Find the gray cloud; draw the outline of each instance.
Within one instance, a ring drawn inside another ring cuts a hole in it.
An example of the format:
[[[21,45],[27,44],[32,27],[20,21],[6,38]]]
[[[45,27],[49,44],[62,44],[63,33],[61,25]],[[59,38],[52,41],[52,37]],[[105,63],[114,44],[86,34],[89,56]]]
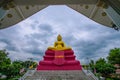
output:
[[[38,26],[41,32],[42,29],[43,31],[52,32],[52,29],[51,25],[47,24],[41,24]]]
[[[92,21],[73,10],[65,6],[51,6],[39,12],[33,16],[18,24],[12,27],[6,29],[0,30],[0,47],[5,48],[9,51],[11,52],[10,56],[14,61],[15,57],[22,60],[23,59],[27,58],[32,57],[38,60],[41,60],[47,47],[53,45],[54,41],[56,41],[56,38],[58,34],[61,34],[63,36],[63,40],[66,44],[67,46],[71,46],[73,49],[78,60],[80,60],[83,64],[87,62],[86,58],[97,60],[99,57],[106,57],[108,54],[110,49],[116,47],[120,47],[120,32],[116,31],[112,29],[101,25]],[[4,45],[1,44],[5,43],[4,44]]]
[[[44,55],[44,51],[39,49],[38,47],[33,46],[31,47],[21,49],[24,51],[24,52],[32,54],[37,55],[43,56]]]

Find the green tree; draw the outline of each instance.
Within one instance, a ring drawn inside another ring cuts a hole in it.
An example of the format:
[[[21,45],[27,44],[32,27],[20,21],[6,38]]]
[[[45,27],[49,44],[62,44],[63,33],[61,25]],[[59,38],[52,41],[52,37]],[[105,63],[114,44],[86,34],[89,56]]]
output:
[[[97,60],[96,63],[97,64],[102,64],[106,63],[106,60],[103,58],[101,58]]]
[[[104,58],[100,58],[97,62],[96,60],[96,65],[95,66],[97,73],[102,73],[100,74],[104,77],[109,77],[110,74],[115,72],[115,67],[111,64],[106,62]]]
[[[21,60],[14,61],[12,62],[8,56],[8,54],[10,53],[6,52],[6,50],[0,50],[0,73],[2,73],[2,75],[6,75],[7,77],[7,79],[5,80],[14,80],[12,79],[17,77],[18,78],[22,75],[24,74],[29,67],[34,68],[36,68],[37,64],[37,63],[32,60],[26,61],[19,61]],[[24,71],[25,72],[21,74],[20,71],[21,70],[24,68],[25,70],[26,67],[26,70]]]
[[[113,48],[115,49],[111,49],[109,53],[109,56],[107,58],[109,63],[116,64],[120,64],[120,48]]]
[[[24,65],[26,69],[27,67],[27,69],[31,66],[33,66],[33,68],[36,68],[37,64],[37,63],[31,60],[27,60],[29,61],[24,61],[23,65]]]
[[[13,70],[12,74],[15,76],[20,75],[20,70],[24,67],[19,63],[12,62],[14,63],[12,63],[13,68],[12,72]]]
[[[7,79],[14,78],[12,77],[19,76],[20,75],[19,71],[20,73],[20,69],[22,69],[23,65],[22,67],[22,62],[21,61],[17,61],[11,62],[10,57],[9,59],[8,54],[10,53],[6,52],[6,50],[0,50],[0,73],[2,73],[2,75],[6,75],[7,77]]]
[[[11,63],[10,57],[9,59],[8,56],[8,52],[5,51],[7,50],[0,50],[0,73],[4,74],[4,72],[5,74],[4,69],[8,68],[8,67]]]

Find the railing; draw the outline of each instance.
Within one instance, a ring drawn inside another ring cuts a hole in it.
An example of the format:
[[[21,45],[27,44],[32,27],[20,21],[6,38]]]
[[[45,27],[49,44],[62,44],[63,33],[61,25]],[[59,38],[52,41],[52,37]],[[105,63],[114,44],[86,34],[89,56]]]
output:
[[[24,76],[19,79],[20,80],[26,80],[24,79],[28,76],[31,76],[37,71],[35,70],[29,70],[23,75]]]
[[[90,70],[86,70],[82,69],[85,74],[89,77],[91,76],[94,80],[99,80]]]
[[[99,80],[89,69],[88,71],[90,75],[91,75],[94,80]]]

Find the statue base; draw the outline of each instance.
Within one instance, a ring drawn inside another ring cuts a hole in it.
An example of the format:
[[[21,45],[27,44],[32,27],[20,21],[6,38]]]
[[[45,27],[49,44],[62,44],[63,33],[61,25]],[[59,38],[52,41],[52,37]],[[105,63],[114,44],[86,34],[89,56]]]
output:
[[[44,60],[39,62],[39,65],[37,66],[37,70],[82,70],[82,66],[81,66],[79,61],[77,60],[75,60],[75,58],[73,50],[65,50],[59,51],[47,50],[45,53]]]

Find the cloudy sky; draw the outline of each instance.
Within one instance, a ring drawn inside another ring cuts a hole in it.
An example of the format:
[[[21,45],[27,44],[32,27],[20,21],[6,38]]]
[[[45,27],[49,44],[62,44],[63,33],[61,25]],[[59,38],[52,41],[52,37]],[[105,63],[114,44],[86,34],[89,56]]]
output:
[[[12,60],[25,60],[29,58],[32,58],[38,61],[41,60],[44,53],[48,46],[52,46],[56,40],[57,35],[60,34],[62,35],[63,39],[63,40],[66,44],[67,45],[72,47],[75,53],[77,59],[81,61],[82,64],[85,64],[87,62],[87,58],[90,59],[96,60],[101,57],[106,58],[104,57],[108,56],[109,50],[116,47],[116,48],[120,47],[120,32],[108,27],[106,27],[95,22],[91,20],[79,13],[73,10],[66,6],[49,6],[23,21],[11,27],[4,29],[0,30],[0,49],[5,49],[10,53],[9,56],[11,59]]]

